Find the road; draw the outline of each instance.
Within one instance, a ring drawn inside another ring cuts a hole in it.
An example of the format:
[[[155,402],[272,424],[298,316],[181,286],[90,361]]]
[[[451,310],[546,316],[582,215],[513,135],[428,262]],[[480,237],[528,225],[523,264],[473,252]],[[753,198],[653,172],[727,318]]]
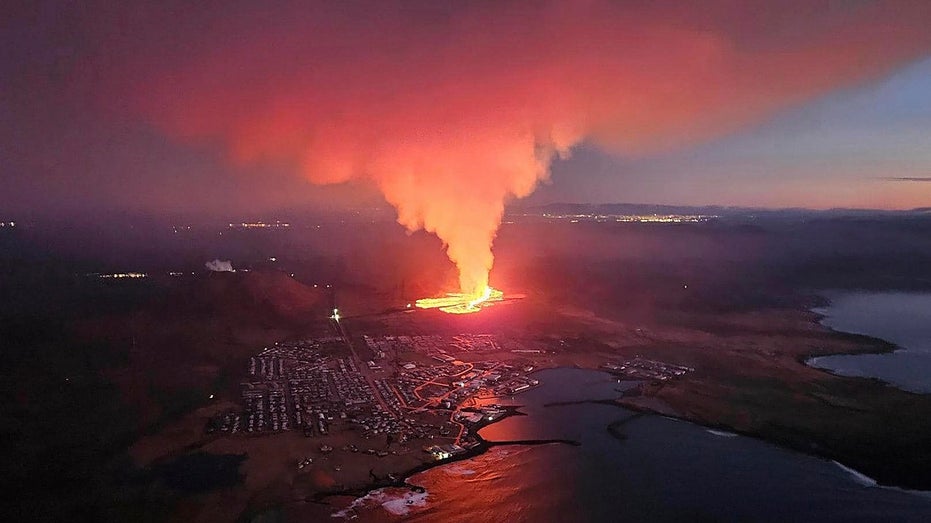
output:
[[[396,418],[399,413],[395,413],[387,404],[375,384],[368,365],[360,358],[353,345],[350,337],[345,327],[345,321],[336,320],[331,318],[331,324],[346,344],[349,349],[353,359],[362,376],[366,381],[372,391],[374,396],[384,410]]]

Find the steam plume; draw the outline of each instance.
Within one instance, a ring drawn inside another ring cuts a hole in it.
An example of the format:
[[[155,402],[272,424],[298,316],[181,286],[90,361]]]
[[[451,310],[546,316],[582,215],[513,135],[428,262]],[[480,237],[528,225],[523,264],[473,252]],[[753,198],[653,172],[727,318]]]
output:
[[[225,261],[218,259],[214,259],[216,260],[209,261],[205,263],[205,267],[209,270],[215,272],[236,272],[232,266],[231,261]]]
[[[638,155],[709,139],[758,120],[778,109],[841,87],[875,78],[931,50],[931,2],[836,3],[788,0],[784,2],[577,2],[539,3],[481,2],[446,8],[434,4],[336,3],[281,8],[277,16],[262,12],[234,12],[211,21],[210,29],[171,34],[175,47],[139,50],[164,55],[165,66],[127,72],[141,113],[178,138],[201,143],[224,143],[236,162],[290,162],[314,183],[339,183],[355,178],[371,180],[398,211],[398,221],[410,230],[424,229],[438,235],[458,269],[461,292],[477,296],[485,289],[493,262],[492,246],[507,200],[527,196],[547,175],[551,161],[585,139],[619,154]]]

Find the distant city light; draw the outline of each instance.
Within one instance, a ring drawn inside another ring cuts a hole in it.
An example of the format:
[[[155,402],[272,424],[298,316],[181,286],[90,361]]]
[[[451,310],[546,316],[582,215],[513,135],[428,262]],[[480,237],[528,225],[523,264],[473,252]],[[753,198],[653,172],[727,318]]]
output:
[[[275,222],[266,222],[260,221],[252,222],[230,223],[228,224],[229,228],[242,228],[246,229],[259,228],[286,228],[292,225],[289,223],[276,220]]]
[[[91,275],[99,278],[108,279],[119,279],[128,278],[130,279],[145,278],[149,276],[145,273],[135,272],[129,272],[125,273],[112,273],[108,274],[92,273]]]
[[[606,214],[554,214],[544,213],[542,216],[547,219],[557,221],[563,221],[567,220],[571,223],[579,223],[580,221],[607,222],[665,223],[699,223],[708,221],[720,217],[716,215],[707,215],[697,214],[693,215],[665,214],[626,215]]]

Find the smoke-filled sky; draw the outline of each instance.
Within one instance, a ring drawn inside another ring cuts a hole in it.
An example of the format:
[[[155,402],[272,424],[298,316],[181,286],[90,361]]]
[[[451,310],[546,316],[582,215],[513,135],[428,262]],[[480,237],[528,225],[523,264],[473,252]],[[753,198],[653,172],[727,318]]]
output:
[[[0,16],[0,213],[106,209],[257,212],[284,207],[393,203],[403,224],[451,233],[464,213],[480,223],[467,242],[485,243],[505,203],[530,192],[549,176],[529,202],[574,201],[778,206],[907,208],[931,205],[931,18],[931,1],[780,1],[366,2],[21,2]]]

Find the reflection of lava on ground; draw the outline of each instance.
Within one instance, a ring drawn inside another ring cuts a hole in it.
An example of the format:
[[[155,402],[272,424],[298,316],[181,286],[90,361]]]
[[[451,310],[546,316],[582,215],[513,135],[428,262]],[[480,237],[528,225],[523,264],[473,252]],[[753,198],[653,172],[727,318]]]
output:
[[[419,299],[416,303],[417,307],[426,309],[433,308],[437,308],[444,312],[456,314],[462,314],[478,312],[483,308],[491,305],[504,299],[503,292],[490,287],[486,287],[484,292],[477,296],[464,293],[449,293],[444,297]]]

